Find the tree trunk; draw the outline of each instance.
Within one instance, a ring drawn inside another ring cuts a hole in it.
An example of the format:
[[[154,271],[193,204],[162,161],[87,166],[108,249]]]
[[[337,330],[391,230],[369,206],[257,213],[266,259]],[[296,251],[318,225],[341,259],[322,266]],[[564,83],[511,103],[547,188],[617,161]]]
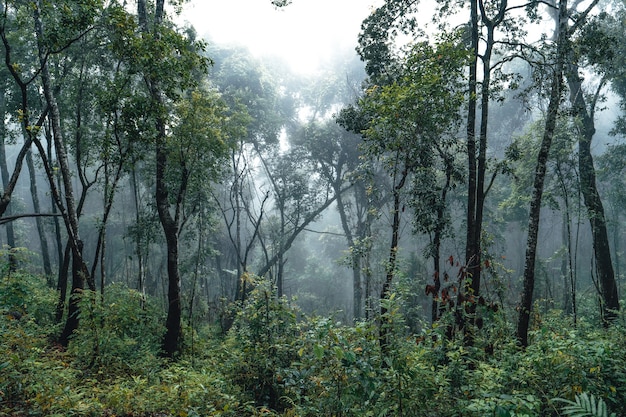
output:
[[[49,110],[47,106],[44,109],[35,125],[31,125],[29,116],[30,112],[28,97],[28,86],[35,79],[28,75],[29,81],[24,82],[18,72],[20,66],[15,64],[12,60],[12,48],[8,41],[5,31],[4,25],[1,25],[0,31],[4,52],[4,61],[8,70],[18,87],[20,99],[20,106],[19,111],[22,115],[21,122],[22,131],[25,132],[24,142],[17,156],[14,161],[14,166],[13,171],[7,184],[5,184],[4,189],[0,198],[0,217],[4,214],[11,200],[12,195],[20,175],[23,161],[33,142],[34,134],[43,124],[47,116]]]
[[[3,189],[6,190],[9,188],[10,177],[7,163],[5,142],[6,134],[6,129],[5,122],[6,116],[5,93],[3,89],[0,93],[0,158],[0,171],[2,179]],[[8,222],[6,225],[7,244],[10,249],[15,248],[15,235],[13,226],[13,222]],[[17,268],[17,260],[14,253],[10,250],[8,255],[9,271],[15,271]],[[5,213],[10,216],[12,213],[11,207],[7,206]]]
[[[178,264],[179,260],[179,244],[178,239],[179,225],[177,219],[170,213],[169,200],[169,194],[166,182],[166,174],[168,162],[167,147],[167,122],[164,108],[165,102],[159,81],[153,76],[148,73],[146,76],[152,99],[159,110],[155,120],[156,135],[155,142],[156,168],[156,190],[155,197],[159,219],[166,239],[167,253],[168,295],[168,310],[166,322],[166,332],[163,338],[162,345],[163,353],[168,357],[173,357],[180,349],[182,334],[181,322],[182,314],[181,291],[181,282]],[[154,19],[154,34],[149,34],[146,19],[147,14],[145,1],[140,0],[137,4],[137,9],[140,26],[145,36],[159,37],[158,32],[164,16],[164,0],[156,0],[156,9]]]
[[[178,265],[179,259],[178,247],[179,245],[178,238],[179,226],[177,221],[169,211],[169,195],[166,183],[166,173],[168,161],[166,146],[167,137],[165,115],[159,114],[156,119],[157,136],[156,141],[156,202],[159,219],[166,239],[167,250],[168,300],[168,312],[166,322],[166,333],[163,339],[163,351],[166,356],[172,357],[179,351],[182,337],[181,320],[182,314],[181,291],[181,283]],[[153,99],[162,105],[163,99],[157,82],[153,79],[152,86]]]
[[[72,286],[68,308],[68,315],[63,329],[58,341],[63,346],[67,346],[73,333],[79,327],[80,300],[85,284],[85,278],[88,274],[87,268],[82,257],[82,242],[79,242],[79,246],[78,248],[79,256],[74,255],[76,251],[71,250],[72,256]]]
[[[142,299],[144,298],[146,293],[145,288],[145,271],[143,255],[143,249],[141,241],[142,236],[141,235],[139,193],[137,182],[136,168],[133,164],[131,175],[131,181],[130,181],[133,194],[133,199],[135,211],[135,216],[136,232],[134,233],[135,249],[138,261],[137,282],[137,289],[142,295]]]
[[[557,46],[556,64],[552,78],[550,98],[543,136],[537,160],[529,217],[527,243],[523,281],[523,291],[518,319],[516,335],[519,343],[522,347],[528,347],[528,332],[533,299],[533,295],[535,280],[535,266],[542,195],[548,158],[556,124],[561,98],[563,79],[563,64],[565,43],[568,39],[567,28],[567,0],[561,0],[559,6],[559,24]]]
[[[583,199],[586,206],[592,233],[593,247],[602,300],[602,319],[603,325],[607,326],[616,319],[619,308],[619,301],[612,261],[603,204],[597,189],[595,171],[591,149],[592,140],[595,133],[595,123],[593,117],[593,107],[596,103],[592,104],[591,114],[587,107],[582,88],[582,83],[577,63],[573,62],[568,65],[567,78],[570,94],[570,101],[572,105],[574,114],[580,119],[581,128],[578,153],[579,157],[578,162]]]
[[[61,250],[59,255],[59,268],[57,282],[58,301],[56,306],[55,319],[58,324],[62,321],[65,311],[67,296],[68,278],[69,264],[71,257],[69,242],[65,247],[63,252],[60,236],[58,236],[58,245]],[[57,228],[58,231],[61,228]]]
[[[52,127],[52,134],[63,184],[63,188],[65,200],[65,210],[61,210],[65,222],[70,244],[72,251],[72,293],[70,297],[70,313],[64,329],[58,341],[63,345],[67,345],[69,337],[78,326],[78,297],[86,282],[90,283],[90,288],[95,289],[82,255],[82,242],[79,235],[78,217],[76,212],[71,173],[60,122],[61,118],[59,108],[51,84],[51,79],[47,62],[48,56],[43,46],[43,26],[40,14],[40,0],[33,7],[33,16],[38,45],[39,60],[41,67],[41,76],[43,91],[49,111],[49,116]],[[55,193],[54,178],[47,172],[51,188]],[[57,193],[56,200],[59,208],[63,208],[60,196]]]
[[[384,357],[388,351],[390,324],[386,316],[388,312],[385,302],[391,295],[391,289],[392,283],[396,270],[396,263],[399,239],[400,221],[400,193],[405,184],[408,174],[408,170],[406,165],[400,176],[400,180],[396,185],[394,180],[393,199],[393,205],[392,237],[389,250],[389,258],[386,267],[386,276],[381,290],[380,297],[381,304],[380,307],[379,344],[381,349],[381,353]]]
[[[468,88],[468,97],[469,95],[467,122],[466,130],[467,134],[468,182],[468,188],[466,226],[466,249],[465,270],[462,276],[464,280],[468,278],[467,274],[471,274],[473,270],[472,266],[477,255],[476,240],[475,236],[477,232],[476,227],[476,186],[477,175],[476,142],[477,90],[477,76],[478,46],[479,39],[478,28],[478,7],[477,0],[470,0],[470,10],[471,50],[472,56],[469,67]],[[466,283],[463,281],[460,291],[466,290]]]
[[[38,216],[36,219],[36,224],[40,240],[44,272],[48,280],[52,279],[52,268],[48,240],[45,229],[44,220]],[[41,207],[39,199],[35,168],[31,150],[29,150],[26,157],[27,166],[29,170],[30,190],[33,203],[33,208],[35,213],[41,213]]]
[[[573,260],[571,221],[571,213],[569,192],[563,178],[560,167],[557,163],[557,176],[563,197],[565,208],[563,215],[563,225],[562,229],[563,237],[563,242],[566,252],[563,257],[561,270],[564,281],[564,310],[566,314],[572,314],[574,326],[576,326],[577,320],[576,293],[576,285],[575,268]]]
[[[349,224],[348,218],[344,204],[340,184],[336,182],[332,185],[337,198],[337,208],[339,212],[341,222],[347,241],[350,252],[352,274],[353,280],[353,320],[356,321],[364,317],[363,312],[364,301],[363,292],[363,285],[361,261],[363,254],[362,248],[364,235],[365,226],[364,221],[360,218],[358,209],[356,210],[357,214],[357,227],[358,247]],[[359,205],[359,201],[355,201],[355,205]]]
[[[440,149],[440,155],[443,159],[446,167],[445,171],[446,179],[445,183],[441,190],[440,198],[441,200],[436,210],[436,222],[433,234],[432,244],[433,246],[432,258],[433,262],[433,271],[434,286],[432,295],[433,299],[431,305],[431,320],[434,324],[439,318],[439,303],[437,300],[441,286],[441,243],[445,225],[444,220],[445,213],[444,211],[447,198],[447,194],[450,189],[454,167],[452,158],[446,155]]]

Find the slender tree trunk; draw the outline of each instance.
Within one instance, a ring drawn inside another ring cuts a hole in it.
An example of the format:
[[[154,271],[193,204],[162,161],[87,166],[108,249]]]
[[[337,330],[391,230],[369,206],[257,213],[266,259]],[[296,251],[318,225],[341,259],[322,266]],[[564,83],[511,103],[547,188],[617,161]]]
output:
[[[366,301],[368,294],[368,290],[366,281],[367,277],[367,265],[364,265],[367,251],[370,244],[368,232],[369,229],[368,224],[371,214],[366,192],[363,184],[353,184],[352,188],[354,197],[354,215],[356,223],[356,234],[351,229],[344,201],[344,191],[341,187],[343,181],[343,177],[340,173],[339,167],[336,174],[337,180],[330,175],[326,175],[333,184],[333,188],[334,192],[337,197],[337,208],[339,213],[342,226],[350,252],[353,286],[353,320],[357,321],[367,316],[364,310],[367,310]],[[338,164],[338,166],[343,166],[343,164]]]
[[[2,179],[3,189],[6,190],[10,188],[10,177],[7,163],[5,139],[6,138],[5,113],[6,106],[5,99],[5,93],[3,89],[0,93],[0,158],[0,171]],[[13,222],[8,222],[5,227],[6,228],[7,242],[9,249],[15,248],[15,236]],[[17,268],[17,260],[13,251],[9,251],[8,259],[9,265],[9,271],[15,271]],[[11,205],[8,205],[5,212],[9,217],[12,213]]]
[[[577,320],[576,293],[576,282],[573,249],[572,250],[571,212],[569,192],[565,183],[561,172],[560,165],[557,165],[557,175],[563,197],[565,208],[563,215],[563,244],[566,250],[562,263],[562,272],[564,279],[564,311],[568,314],[572,314],[574,326],[576,326]]]
[[[58,104],[51,85],[51,77],[49,73],[47,62],[48,57],[41,44],[39,46],[39,54],[41,65],[41,76],[43,89],[46,101],[50,109],[48,117],[50,118],[52,134],[54,144],[61,175],[65,201],[65,209],[66,213],[63,217],[66,223],[68,233],[73,252],[79,253],[79,249],[78,220],[73,189],[71,169],[70,166],[61,127],[61,118]],[[43,38],[43,27],[39,13],[39,3],[34,10],[34,17],[37,34],[40,44]],[[54,181],[51,181],[51,188],[55,188]]]
[[[462,278],[466,281],[473,272],[475,261],[477,255],[476,240],[475,236],[478,232],[476,226],[477,174],[476,137],[477,93],[477,77],[478,47],[479,38],[478,27],[478,5],[477,0],[470,0],[470,14],[471,48],[472,58],[469,65],[468,90],[469,99],[466,132],[467,132],[468,184],[468,188],[466,226],[466,249],[465,270]],[[463,282],[461,287],[466,291],[468,290],[467,283]]]
[[[602,300],[602,323],[607,326],[616,319],[619,308],[619,300],[613,267],[604,211],[604,207],[597,189],[595,171],[591,149],[592,140],[595,133],[595,123],[593,117],[593,108],[591,114],[587,108],[582,88],[582,81],[580,77],[578,65],[574,62],[568,65],[567,78],[570,91],[570,100],[575,115],[580,119],[581,125],[578,154],[579,158],[578,162],[583,199],[586,207],[592,233],[594,255]]]
[[[0,36],[4,48],[4,62],[19,91],[20,101],[21,126],[22,130],[25,134],[23,144],[14,160],[14,168],[7,184],[5,184],[0,199],[0,216],[4,215],[11,201],[12,195],[20,175],[23,161],[33,142],[34,134],[43,124],[47,116],[49,109],[46,105],[36,124],[32,125],[30,121],[30,111],[28,97],[28,88],[30,83],[34,80],[30,74],[26,76],[31,79],[26,82],[22,80],[19,70],[20,66],[13,62],[12,57],[12,48],[8,41],[5,31],[4,25],[0,25]],[[4,141],[4,133],[2,138]]]
[[[436,222],[433,234],[433,252],[432,256],[433,264],[434,293],[432,294],[433,298],[431,305],[431,319],[434,324],[439,318],[439,304],[437,300],[441,286],[441,243],[444,230],[444,209],[446,204],[447,194],[451,185],[453,170],[453,160],[440,152],[446,166],[445,174],[446,178],[445,184],[442,188],[440,197],[441,201],[436,210]]]
[[[399,240],[400,220],[400,214],[401,210],[400,203],[400,193],[405,184],[408,174],[408,170],[406,166],[400,175],[400,181],[396,184],[394,178],[393,201],[393,208],[392,235],[389,252],[389,258],[386,267],[386,276],[382,286],[380,297],[381,304],[380,311],[379,346],[384,357],[388,350],[389,325],[390,325],[386,316],[388,312],[385,302],[391,295],[391,289],[392,283],[396,270],[396,263]]]
[[[280,237],[278,252],[276,280],[277,296],[280,298],[284,294],[283,289],[283,282],[284,262],[285,264],[284,255],[285,251],[283,249],[284,244],[285,228],[286,221],[285,218],[285,205],[281,196],[279,199],[279,208],[281,220],[281,224]]]
[[[356,247],[354,239],[348,220],[344,204],[342,194],[337,194],[337,205],[343,230],[347,240],[348,246],[350,250],[351,264],[353,279],[353,319],[358,320],[363,317],[363,291],[361,273],[361,249]],[[336,194],[340,192],[340,187],[335,184],[333,188]]]
[[[58,341],[63,345],[67,345],[71,335],[78,325],[78,299],[86,281],[90,284],[90,288],[94,289],[95,285],[91,281],[88,270],[82,255],[82,242],[79,235],[78,217],[75,206],[75,201],[73,192],[72,177],[60,123],[61,118],[59,108],[51,84],[51,78],[48,67],[48,56],[42,44],[44,30],[40,14],[40,0],[38,0],[33,9],[33,16],[38,43],[38,50],[41,67],[41,77],[44,96],[49,109],[49,116],[52,127],[52,134],[62,179],[65,202],[65,209],[64,218],[72,252],[72,293],[70,297],[70,308],[68,318]],[[48,173],[51,189],[55,186],[53,178]],[[60,196],[56,196],[57,204],[61,205]]]
[[[568,223],[569,221],[569,215],[563,212],[562,221],[562,247],[565,248],[565,252],[561,258],[561,265],[560,269],[563,286],[563,310],[566,315],[572,315],[573,313],[572,301],[570,296],[571,292],[571,287],[570,270],[571,260],[569,246],[570,237],[569,232],[570,228]]]
[[[56,322],[59,323],[62,321],[65,310],[67,298],[68,277],[69,265],[71,258],[71,252],[69,243],[65,246],[65,250],[62,249],[62,244],[59,239],[58,245],[61,251],[59,258],[59,267],[57,283],[58,301],[57,301],[55,317]]]
[[[568,39],[567,28],[567,0],[561,0],[559,4],[559,25],[557,42],[556,63],[552,77],[550,98],[543,136],[537,160],[529,217],[527,245],[523,281],[523,291],[518,319],[516,335],[519,343],[522,347],[528,347],[528,333],[535,280],[535,266],[542,195],[548,158],[553,137],[560,105],[563,81],[563,68],[565,43]]]
[[[50,253],[47,235],[46,234],[44,220],[38,217],[36,220],[36,224],[40,240],[41,249],[44,272],[48,280],[53,279],[52,266],[50,257]],[[35,213],[41,213],[41,207],[39,199],[37,182],[36,177],[36,172],[32,155],[30,149],[26,156],[27,166],[29,170],[30,190],[33,203],[33,208]]]
[[[135,211],[135,216],[136,232],[134,235],[135,245],[135,249],[138,261],[137,280],[137,289],[145,298],[145,270],[143,256],[143,251],[141,242],[142,234],[140,220],[141,222],[140,213],[139,194],[135,167],[133,165],[131,176],[131,186],[133,194],[133,198]]]
[[[53,221],[54,222],[55,240],[57,252],[58,267],[57,270],[57,289],[59,296],[56,309],[56,319],[57,323],[61,323],[65,309],[65,305],[67,297],[68,274],[70,258],[70,247],[68,242],[64,248],[61,232],[61,227],[59,219],[56,215]],[[48,126],[45,131],[47,142],[47,160],[52,162],[52,145],[51,130]],[[58,207],[55,198],[51,193],[50,200],[52,213],[58,213]],[[60,179],[57,178],[59,183],[60,185]],[[58,172],[56,177],[59,177]]]

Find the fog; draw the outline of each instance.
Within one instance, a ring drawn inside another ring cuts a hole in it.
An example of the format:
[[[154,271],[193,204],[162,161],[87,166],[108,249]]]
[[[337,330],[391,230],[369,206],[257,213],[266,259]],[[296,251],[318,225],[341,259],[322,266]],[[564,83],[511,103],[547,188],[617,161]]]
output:
[[[323,64],[336,57],[338,53],[354,52],[362,20],[370,13],[376,4],[380,4],[381,0],[299,0],[282,9],[276,9],[269,1],[251,0],[194,0],[185,6],[181,19],[193,25],[200,35],[220,44],[232,44],[246,47],[256,56],[274,57],[286,61],[296,73],[311,74],[323,69]]]

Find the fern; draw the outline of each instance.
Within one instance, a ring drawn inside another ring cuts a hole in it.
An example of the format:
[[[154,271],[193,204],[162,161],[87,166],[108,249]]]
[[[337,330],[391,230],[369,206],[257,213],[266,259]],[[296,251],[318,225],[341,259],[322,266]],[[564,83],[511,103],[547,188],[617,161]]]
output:
[[[587,393],[577,394],[574,401],[559,398],[557,400],[568,404],[561,409],[568,417],[616,417],[615,412],[609,415],[606,403],[602,398],[596,398],[593,394],[589,395]]]

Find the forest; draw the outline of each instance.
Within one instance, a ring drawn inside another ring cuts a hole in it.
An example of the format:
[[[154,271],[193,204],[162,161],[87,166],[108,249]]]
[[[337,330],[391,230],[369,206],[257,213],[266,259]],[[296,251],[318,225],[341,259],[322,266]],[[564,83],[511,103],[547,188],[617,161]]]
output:
[[[305,75],[294,72],[284,61],[255,56],[243,46],[217,44],[177,18],[188,4],[185,0],[4,0],[0,2],[0,176],[0,417],[52,416],[161,417],[226,416],[414,416],[435,417],[626,416],[626,321],[624,299],[626,213],[626,2],[614,0],[379,0],[365,19],[350,51],[329,61],[321,71]],[[273,4],[278,14],[300,0],[258,0]]]

